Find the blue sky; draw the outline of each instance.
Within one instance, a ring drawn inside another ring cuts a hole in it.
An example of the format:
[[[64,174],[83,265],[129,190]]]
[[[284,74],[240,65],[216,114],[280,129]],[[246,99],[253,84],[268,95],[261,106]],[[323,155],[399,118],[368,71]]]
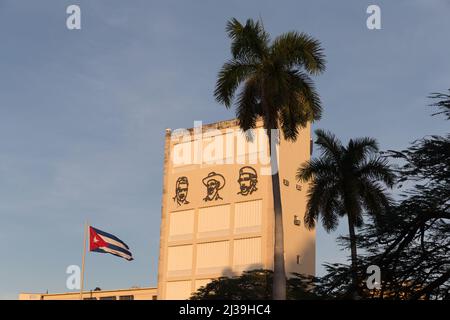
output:
[[[377,1],[146,1],[91,0],[87,1],[42,0],[38,1],[0,0],[0,252],[0,298],[16,298],[19,292],[65,292],[66,266],[81,263],[83,220],[88,219],[95,226],[118,235],[131,246],[136,260],[131,263],[109,255],[89,254],[87,260],[86,289],[98,287],[106,289],[155,285],[157,272],[164,128],[192,127],[195,119],[207,123],[232,118],[235,114],[215,102],[212,94],[218,69],[229,56],[229,43],[224,30],[226,21],[233,16],[241,20],[262,16],[266,30],[274,36],[289,30],[304,31],[321,40],[327,56],[327,72],[315,78],[325,109],[323,119],[313,127],[330,130],[344,141],[351,137],[372,136],[378,139],[382,149],[403,148],[416,138],[448,131],[445,122],[429,117],[427,94],[450,88],[450,45],[448,41],[450,1],[441,0]],[[347,255],[337,249],[335,237],[348,231],[344,222],[336,233],[326,234],[320,226],[317,232],[317,270],[320,275],[322,262],[345,261]],[[69,31],[66,27],[66,7],[71,4],[79,4],[82,12],[82,31]],[[370,3],[381,6],[382,30],[366,29],[366,8]]]

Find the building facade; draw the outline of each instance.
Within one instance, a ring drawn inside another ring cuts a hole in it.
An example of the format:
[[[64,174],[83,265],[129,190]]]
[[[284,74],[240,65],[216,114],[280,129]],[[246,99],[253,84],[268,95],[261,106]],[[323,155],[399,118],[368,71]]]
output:
[[[253,133],[253,139],[249,141],[239,129],[237,120],[230,120],[184,130],[166,130],[164,172],[158,277],[158,299],[186,299],[195,291],[215,278],[238,275],[244,271],[258,268],[273,269],[274,220],[271,175],[268,141],[260,121]],[[282,202],[286,272],[315,275],[315,230],[307,230],[303,224],[306,202],[307,185],[297,183],[295,177],[298,167],[310,158],[311,151],[310,126],[300,131],[298,138],[294,143],[281,139],[278,147],[281,196]]]

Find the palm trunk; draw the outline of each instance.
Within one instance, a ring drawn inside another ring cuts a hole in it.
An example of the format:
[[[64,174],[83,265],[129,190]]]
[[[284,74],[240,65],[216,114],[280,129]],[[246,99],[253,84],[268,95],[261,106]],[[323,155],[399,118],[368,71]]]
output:
[[[358,283],[357,264],[357,250],[356,237],[354,225],[351,214],[349,212],[348,214],[349,233],[350,237],[351,257],[351,266],[352,284],[351,288],[352,290],[352,294],[353,298],[357,298],[358,296],[359,287]]]
[[[268,129],[267,135],[268,134],[272,174],[272,186],[275,220],[274,263],[273,286],[273,300],[286,300],[286,277],[285,273],[284,250],[283,219],[282,221],[282,209],[278,168],[278,163],[276,145],[272,140],[272,136],[271,129]]]

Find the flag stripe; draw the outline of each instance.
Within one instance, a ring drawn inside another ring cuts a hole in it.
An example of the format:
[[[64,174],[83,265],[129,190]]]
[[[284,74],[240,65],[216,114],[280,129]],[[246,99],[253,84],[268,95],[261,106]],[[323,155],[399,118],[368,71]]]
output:
[[[110,248],[104,247],[101,248],[101,249],[108,253],[124,258],[127,260],[133,260],[132,256],[130,255],[128,255],[119,251],[114,250]]]
[[[114,240],[120,243],[127,249],[129,249],[129,247],[121,240],[115,236],[106,232],[102,231],[91,226],[92,229],[97,233],[102,236],[104,236]]]
[[[92,251],[100,253],[108,253],[125,259],[130,261],[134,259],[133,258],[131,255],[127,255],[123,253],[110,249],[106,247],[100,247],[93,250]]]
[[[116,251],[122,252],[122,253],[130,256],[132,255],[131,252],[121,247],[116,246],[112,244],[108,244],[108,248]]]
[[[101,238],[106,242],[109,244],[115,245],[115,246],[123,248],[125,250],[129,250],[129,248],[123,245],[123,242],[119,242],[104,235],[101,235]]]
[[[128,251],[119,247],[112,245],[108,245],[108,247],[99,247],[95,249],[94,249],[91,251],[107,253],[112,253],[109,251],[115,251],[127,256],[128,257],[132,257],[132,256],[131,252]],[[111,250],[106,250],[106,249],[110,249]]]

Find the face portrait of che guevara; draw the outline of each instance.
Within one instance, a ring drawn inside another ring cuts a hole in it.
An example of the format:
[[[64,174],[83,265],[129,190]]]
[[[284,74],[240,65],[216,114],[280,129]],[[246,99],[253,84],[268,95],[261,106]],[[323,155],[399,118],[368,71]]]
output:
[[[188,181],[187,177],[178,177],[176,184],[175,192],[175,196],[173,198],[179,207],[180,206],[184,204],[189,204],[189,201],[187,201],[188,189],[189,184]]]

